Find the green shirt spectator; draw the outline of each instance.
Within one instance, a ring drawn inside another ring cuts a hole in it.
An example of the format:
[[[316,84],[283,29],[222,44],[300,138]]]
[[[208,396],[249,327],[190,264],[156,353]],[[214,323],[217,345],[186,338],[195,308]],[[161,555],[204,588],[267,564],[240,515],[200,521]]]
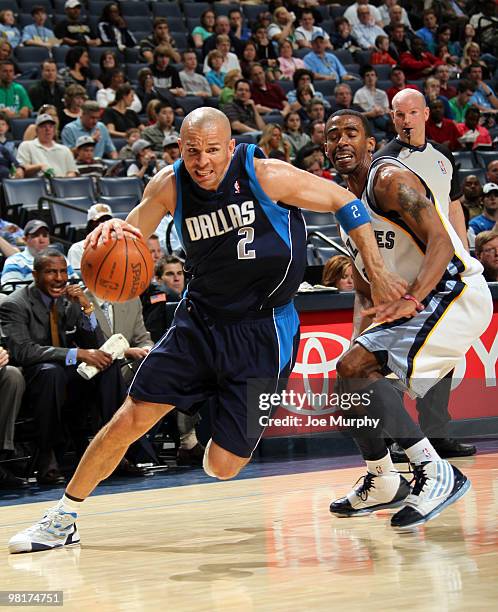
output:
[[[449,100],[449,105],[453,113],[453,118],[456,123],[464,123],[465,119],[465,113],[471,105],[470,100],[475,91],[475,87],[469,80],[463,79],[457,84],[457,96]]]
[[[10,119],[17,118],[25,118],[29,117],[33,108],[28,95],[24,87],[14,81],[15,77],[15,70],[14,63],[10,60],[4,60],[0,62],[0,107]]]

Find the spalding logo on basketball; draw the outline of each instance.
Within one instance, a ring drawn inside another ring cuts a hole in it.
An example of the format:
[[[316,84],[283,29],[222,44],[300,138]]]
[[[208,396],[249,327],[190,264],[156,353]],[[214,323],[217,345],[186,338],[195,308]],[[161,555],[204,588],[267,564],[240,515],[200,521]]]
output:
[[[110,239],[104,244],[100,241],[95,248],[88,247],[84,252],[81,263],[81,273],[84,281],[89,290],[101,300],[113,302],[124,302],[137,297],[145,291],[151,282],[153,274],[153,261],[150,253],[143,239],[125,233],[124,239]]]

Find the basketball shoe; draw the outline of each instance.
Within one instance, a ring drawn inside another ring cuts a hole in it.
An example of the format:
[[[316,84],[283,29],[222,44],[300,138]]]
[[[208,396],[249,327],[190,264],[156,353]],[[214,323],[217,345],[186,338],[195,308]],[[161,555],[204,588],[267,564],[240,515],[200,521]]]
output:
[[[28,528],[18,533],[10,539],[8,546],[10,553],[17,553],[34,552],[47,550],[68,545],[78,544],[80,540],[76,525],[77,514],[73,512],[65,512],[60,503],[59,504],[49,510],[39,522]]]
[[[412,482],[413,486],[411,493],[406,499],[403,506],[391,519],[391,525],[397,529],[410,528],[422,524],[436,517],[448,506],[454,503],[470,489],[471,483],[458,469],[445,460],[439,460],[412,466],[414,478]]]
[[[392,472],[388,474],[380,476],[367,472],[367,474],[359,479],[353,488],[346,496],[335,501],[330,506],[330,512],[339,516],[353,516],[369,514],[378,510],[397,507],[401,505],[410,492],[410,486],[406,479],[396,472]]]

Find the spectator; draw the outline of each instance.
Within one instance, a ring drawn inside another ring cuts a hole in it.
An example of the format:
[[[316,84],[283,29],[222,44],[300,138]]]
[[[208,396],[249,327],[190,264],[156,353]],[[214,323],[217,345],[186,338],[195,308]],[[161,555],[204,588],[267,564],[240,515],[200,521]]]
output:
[[[305,69],[304,61],[302,59],[293,57],[293,49],[291,43],[285,39],[279,46],[280,55],[278,59],[279,67],[281,75],[281,79],[288,80],[292,80],[295,71],[299,69]]]
[[[304,61],[306,68],[313,72],[314,79],[319,80],[333,80],[338,81],[352,79],[338,58],[331,53],[326,51],[324,38],[318,33],[313,36],[312,43],[312,51],[305,56]]]
[[[277,152],[283,155],[278,158],[290,163],[291,149],[291,144],[284,138],[282,129],[278,124],[269,123],[264,126],[258,145],[263,151],[268,158],[275,157]]]
[[[267,82],[267,78],[262,66],[258,63],[254,63],[251,69],[251,97],[256,105],[258,112],[262,114],[278,111],[284,116],[290,111],[290,107],[287,101],[285,93],[279,84]]]
[[[495,228],[495,230],[480,232],[475,241],[475,250],[476,258],[480,261],[484,268],[484,277],[489,282],[498,282],[498,232]]]
[[[367,5],[359,5],[357,8],[358,23],[353,25],[352,34],[358,42],[361,48],[367,50],[375,50],[375,42],[377,37],[386,35],[385,31],[376,23],[372,23],[371,18],[370,11]]]
[[[253,64],[258,61],[257,56],[257,48],[256,44],[254,40],[250,40],[245,43],[242,55],[239,62],[241,67],[241,71],[243,78],[250,78],[250,70]]]
[[[13,55],[13,51],[12,47],[9,42],[5,39],[0,39],[0,63],[5,60],[9,60],[13,62],[16,77],[20,77],[22,72],[20,68],[16,62]]]
[[[449,100],[457,95],[457,90],[454,86],[449,84],[450,74],[450,70],[449,66],[445,65],[440,65],[436,67],[435,76],[438,80],[440,85],[439,94]]]
[[[180,78],[177,69],[170,64],[170,60],[174,60],[174,56],[171,50],[168,46],[162,45],[156,48],[153,53],[153,62],[150,67],[154,82],[154,86],[158,89],[163,89],[168,90],[170,94],[177,97],[181,97],[185,96],[185,92],[182,87]]]
[[[489,71],[486,63],[481,59],[481,55],[480,46],[475,42],[471,42],[464,45],[462,57],[460,63],[460,67],[463,71],[467,71],[471,66],[477,64],[481,66],[483,72],[483,76],[487,78]]]
[[[475,86],[468,79],[461,79],[457,86],[457,92],[456,96],[450,99],[449,103],[454,119],[456,123],[463,123],[465,118],[465,113],[471,106],[470,100],[475,90]]]
[[[106,75],[106,79],[104,83],[104,88],[99,90],[97,93],[96,98],[100,108],[104,109],[111,105],[111,103],[115,101],[117,90],[124,85],[126,81],[124,72],[121,68],[117,68],[112,70]],[[132,102],[129,108],[138,114],[142,109],[142,104],[138,96],[133,92]]]
[[[405,26],[401,23],[393,25],[389,32],[390,43],[389,50],[390,55],[399,63],[402,55],[410,51],[409,36]]]
[[[483,78],[482,67],[477,64],[473,64],[469,67],[468,76],[469,79],[475,87],[474,93],[470,100],[470,104],[477,106],[478,109],[484,112],[495,112],[498,107],[498,99],[493,89],[489,85],[484,82]]]
[[[13,290],[16,284],[25,284],[32,281],[33,277],[33,263],[35,255],[45,249],[49,246],[49,227],[44,221],[36,219],[32,219],[25,224],[24,231],[26,246],[24,250],[9,256],[5,262],[1,277],[1,282],[2,290]],[[68,266],[68,272],[69,276],[74,276],[74,272],[71,266]]]
[[[324,266],[322,277],[322,285],[329,287],[335,287],[340,291],[354,291],[352,265],[350,258],[342,255],[337,255],[328,259]]]
[[[14,437],[15,422],[21,408],[25,385],[24,379],[20,370],[14,366],[8,365],[9,361],[9,356],[8,351],[4,348],[0,346],[0,392],[2,399],[0,406],[0,459],[6,459],[15,454]],[[20,489],[29,485],[28,481],[24,478],[16,477],[3,463],[0,467],[0,490],[9,489]],[[1,297],[3,302],[4,296]]]
[[[237,57],[241,57],[245,43],[234,35],[231,28],[228,16],[224,15],[217,15],[215,21],[214,33],[204,41],[202,52],[204,57],[212,50],[216,49],[217,41],[217,36],[229,36],[229,46],[228,51],[234,53]]]
[[[460,147],[459,139],[460,133],[454,121],[444,117],[444,105],[442,101],[438,99],[434,99],[428,103],[430,111],[429,118],[426,123],[426,132],[427,138],[446,146],[452,151],[457,151]]]
[[[462,50],[459,43],[451,40],[452,35],[452,31],[450,25],[446,24],[441,24],[438,28],[436,35],[436,50],[441,45],[446,45],[449,55],[447,62],[453,65],[456,65],[462,52]]]
[[[378,8],[384,29],[388,34],[387,26],[397,23],[401,23],[409,29],[412,29],[412,27],[407,13],[405,9],[395,2],[397,0],[385,0]]]
[[[390,134],[394,132],[394,129],[389,111],[389,101],[386,93],[376,87],[377,81],[377,75],[375,70],[372,66],[366,65],[359,70],[364,84],[354,95],[353,102],[362,108],[364,116],[368,118],[376,129]]]
[[[99,120],[100,116],[100,110],[97,101],[87,101],[82,105],[81,112],[81,116],[77,119],[67,124],[63,129],[61,135],[63,144],[72,149],[76,148],[76,141],[81,136],[90,136],[96,141],[95,152],[95,156],[101,158],[107,155],[112,159],[117,159],[117,152],[106,126]]]
[[[216,48],[222,55],[223,60],[221,70],[226,73],[227,72],[234,69],[241,70],[239,61],[237,56],[230,51],[230,39],[228,35],[216,35]],[[206,57],[203,70],[206,74],[209,70],[209,68]]]
[[[334,180],[330,172],[324,168],[324,160],[323,155],[319,156],[313,154],[308,156],[303,159],[302,165],[305,171],[325,179],[330,180]]]
[[[369,13],[369,20],[374,23],[380,26],[382,25],[382,18],[378,8],[368,3],[368,0],[360,0],[354,3],[349,6],[344,13],[344,18],[346,18],[352,27],[357,26],[360,21],[358,14],[358,8],[361,6],[367,6]]]
[[[406,82],[406,78],[404,70],[399,66],[395,66],[391,71],[391,82],[393,85],[386,91],[389,102],[390,107],[394,97],[399,91],[401,91],[404,89],[414,89],[420,91],[417,85],[411,85]]]
[[[359,43],[352,34],[352,30],[350,22],[344,17],[337,17],[334,22],[335,26],[335,32],[332,33],[331,38],[331,42],[334,49],[343,49],[348,50],[352,53],[360,49]]]
[[[122,52],[127,48],[131,48],[137,46],[137,42],[135,37],[132,32],[128,29],[126,22],[122,15],[120,4],[117,2],[110,2],[104,6],[98,26],[99,35],[103,45],[116,47]]]
[[[235,93],[234,87],[236,82],[242,77],[240,71],[236,70],[232,70],[227,73],[224,79],[224,86],[221,90],[219,97],[219,102],[220,108],[229,103],[233,101]]]
[[[224,80],[227,73],[222,69],[223,61],[223,56],[221,52],[215,49],[210,51],[206,59],[207,64],[210,70],[204,73],[211,88],[212,96],[219,96],[224,85]]]
[[[33,264],[34,283],[15,292],[3,301],[0,308],[3,332],[13,364],[22,367],[26,385],[25,397],[34,415],[38,441],[37,480],[40,485],[61,485],[66,481],[61,473],[53,450],[64,441],[64,425],[70,428],[79,455],[87,445],[86,425],[92,404],[97,399],[101,421],[106,422],[118,408],[125,394],[125,389],[118,366],[112,363],[112,356],[97,349],[102,341],[102,335],[95,318],[92,305],[79,286],[67,285],[68,271],[64,256],[55,249],[47,249],[35,257]],[[78,375],[75,366],[80,361],[96,367],[102,372],[88,382]]]
[[[85,47],[75,46],[67,51],[65,59],[66,66],[61,69],[59,73],[64,82],[64,86],[67,87],[72,84],[77,84],[85,88],[90,84],[93,78],[93,74],[90,67],[90,60],[88,51]]]
[[[214,32],[215,18],[215,12],[211,9],[207,9],[201,14],[200,21],[200,25],[195,27],[192,31],[191,35],[194,45],[196,49],[202,49],[205,40],[211,36]]]
[[[194,50],[186,50],[183,54],[183,61],[184,69],[179,74],[182,86],[186,93],[186,95],[192,95],[204,98],[211,96],[211,88],[205,76],[202,75],[197,72],[198,61],[197,63],[197,56]]]
[[[33,107],[25,88],[20,84],[15,81],[15,76],[14,63],[9,60],[4,60],[0,62],[0,108],[10,119],[21,118],[26,118],[30,116]]]
[[[180,63],[181,57],[176,48],[176,44],[169,31],[169,26],[166,18],[162,17],[156,17],[153,21],[153,33],[140,41],[140,51],[141,59],[150,64],[154,62],[154,52],[157,47],[166,47],[168,50],[168,57],[170,57],[174,63]]]
[[[309,85],[301,85],[297,92],[296,101],[294,105],[293,104],[295,110],[296,108],[299,115],[304,126],[307,127],[311,119],[308,114],[308,109],[310,104],[313,99],[319,100],[319,98],[314,98],[313,91]]]
[[[292,148],[291,151],[291,161],[295,158],[299,150],[311,142],[309,135],[303,132],[302,128],[301,119],[299,113],[295,111],[290,111],[284,119],[284,133]]]
[[[244,42],[245,42],[251,37],[251,32],[249,28],[245,26],[242,11],[238,8],[231,8],[228,14],[228,17],[230,25],[230,30],[234,37]]]
[[[276,48],[268,37],[268,31],[263,25],[257,25],[254,31],[254,40],[256,43],[256,61],[260,63],[268,73],[269,78],[279,79],[279,74],[278,60]]]
[[[489,131],[484,127],[479,124],[481,115],[480,110],[472,105],[465,113],[464,123],[458,123],[457,127],[460,133],[459,143],[467,149],[475,149],[481,145],[492,145],[492,140]]]
[[[95,158],[95,140],[90,136],[82,136],[77,139],[74,156],[79,176],[91,176],[95,178],[95,183],[97,178],[104,176],[107,170],[106,166],[99,158]]]
[[[310,123],[317,122],[323,123],[326,117],[325,108],[323,103],[320,99],[316,98],[312,98],[308,105],[306,109],[309,120]]]
[[[175,117],[173,109],[167,102],[160,102],[156,105],[157,119],[155,124],[144,129],[142,133],[142,138],[148,141],[152,144],[154,152],[161,155],[163,151],[163,142],[165,137],[172,135],[178,138],[179,135],[174,126],[174,121]]]
[[[448,119],[453,119],[453,115],[449,103],[448,99],[440,94],[440,84],[438,79],[434,76],[430,76],[424,80],[424,91],[427,104],[431,101],[438,99],[443,103],[445,115]]]
[[[81,109],[83,105],[88,98],[88,96],[85,88],[77,84],[73,84],[68,86],[65,90],[63,101],[64,101],[64,108],[59,112],[60,128],[61,130],[69,123],[77,119],[81,116]]]
[[[44,174],[45,175],[61,177],[73,177],[77,175],[77,168],[72,154],[68,147],[55,142],[56,121],[52,116],[47,113],[38,116],[36,120],[36,137],[34,140],[24,141],[19,145],[17,157],[24,168],[26,177]]]
[[[292,110],[299,110],[301,106],[297,99],[297,91],[304,86],[307,86],[311,92],[311,96],[319,99],[323,102],[326,108],[330,108],[330,105],[321,92],[315,90],[313,82],[314,81],[313,72],[305,68],[306,69],[297,69],[293,76],[294,89],[287,93],[287,98]]]
[[[463,193],[460,202],[465,216],[467,227],[470,219],[482,214],[483,210],[483,204],[482,200],[483,190],[481,183],[476,175],[467,175],[462,186]]]
[[[249,132],[263,131],[265,124],[258,111],[254,102],[251,97],[250,83],[245,79],[241,79],[235,83],[235,94],[233,102],[225,106],[223,110],[230,121],[233,133],[238,134]]]
[[[163,256],[164,258],[164,253],[162,249],[160,243],[159,238],[156,234],[152,234],[147,240],[147,244],[148,248],[153,260],[154,266],[160,261]]]
[[[26,243],[23,230],[17,225],[9,221],[0,218],[0,239],[6,242],[10,245],[16,249],[7,255],[9,255],[19,251],[19,247],[24,247]]]
[[[430,8],[423,11],[423,21],[424,27],[416,31],[415,34],[423,40],[428,51],[434,54],[436,50],[436,35],[438,28],[437,16],[434,9]]]
[[[38,109],[44,105],[51,105],[55,107],[58,113],[62,112],[64,106],[63,101],[65,88],[57,81],[57,65],[55,61],[47,59],[42,62],[41,67],[41,79],[29,89],[29,97],[32,104],[33,108]]]
[[[66,0],[64,7],[66,18],[58,21],[54,29],[56,37],[61,40],[63,45],[74,46],[90,46],[92,47],[101,45],[101,41],[98,36],[90,26],[81,19],[81,8],[82,4],[77,0]]]
[[[108,204],[99,203],[92,205],[88,210],[87,215],[86,236],[99,225],[107,220],[113,218],[113,213],[111,208]],[[67,258],[69,264],[76,274],[80,275],[81,261],[84,251],[83,245],[85,241],[81,240],[71,245],[68,251]],[[84,148],[83,143],[80,148]],[[85,139],[89,137],[81,137]]]
[[[133,158],[132,145],[140,138],[141,134],[140,130],[137,128],[131,128],[126,131],[126,144],[120,150],[118,155],[119,159],[129,159]]]
[[[9,9],[4,10],[0,11],[0,34],[3,38],[7,39],[12,48],[17,47],[21,42],[21,34],[19,30],[15,24],[15,17],[13,11]]]
[[[325,143],[325,123],[323,118],[320,118],[313,120],[310,126],[310,133],[311,145],[316,145],[320,147],[320,150],[323,150]]]
[[[6,113],[2,110],[0,110],[0,143],[11,152],[11,153],[15,158],[16,150],[16,144],[12,139],[10,135],[10,122],[9,118]]]
[[[483,188],[483,197],[482,195],[483,211],[481,214],[474,217],[469,221],[469,243],[472,245],[476,236],[483,231],[497,230],[496,224],[498,220],[498,185],[494,183],[486,183]]]
[[[9,149],[0,143],[0,180],[7,178],[24,178],[25,173],[24,168]]]
[[[353,103],[353,94],[350,86],[346,83],[341,83],[335,86],[334,93],[334,99],[331,106],[331,114],[338,110],[349,109],[357,111],[362,113],[364,112],[361,106]]]
[[[150,142],[143,139],[138,139],[132,146],[132,151],[134,155],[134,162],[127,168],[127,176],[135,176],[147,182],[156,173],[158,168],[156,155]]]
[[[405,52],[400,55],[399,62],[405,73],[408,80],[415,80],[422,79],[432,73],[436,66],[443,64],[443,61],[434,56],[433,54],[425,50],[425,42],[417,36],[412,42],[410,51]]]
[[[150,120],[149,112],[153,105],[154,105],[161,101],[166,102],[172,106],[177,114],[182,115],[184,114],[183,109],[179,106],[175,97],[168,90],[162,89],[157,89],[154,83],[154,79],[150,67],[145,67],[138,71],[138,80],[139,84],[136,93],[142,105],[142,109],[144,109]],[[155,117],[151,119],[151,123],[155,122],[156,118]]]
[[[26,46],[33,46],[44,47],[50,49],[53,47],[60,45],[60,40],[56,38],[55,33],[50,29],[44,26],[47,19],[47,15],[45,7],[38,5],[34,5],[31,10],[31,15],[33,18],[34,23],[23,27],[21,43]]]
[[[109,49],[103,53],[100,57],[99,64],[100,68],[100,72],[98,76],[98,80],[102,83],[108,83],[112,72],[120,67],[117,56],[115,52]]]
[[[494,160],[490,161],[487,167],[486,176],[488,182],[492,182],[498,184],[498,160]]]
[[[57,141],[59,140],[59,120],[57,110],[54,106],[49,104],[45,104],[38,109],[37,115],[46,114],[50,115],[53,119],[55,123],[55,133],[54,140]],[[33,124],[28,125],[23,135],[23,141],[30,140],[34,140],[37,136],[36,123],[31,123]]]
[[[498,18],[496,14],[496,4],[494,0],[483,0],[481,8],[481,12],[473,15],[470,19],[470,23],[475,29],[477,39],[485,52],[492,54],[496,57],[498,54],[496,35],[498,24]]]
[[[315,19],[313,11],[306,8],[302,10],[300,18],[300,26],[295,31],[295,38],[298,48],[311,48],[311,43],[313,34],[320,33],[324,39],[327,48],[332,49],[329,36],[323,28],[315,25]]]
[[[165,292],[169,301],[179,301],[185,288],[185,278],[183,266],[183,262],[177,257],[173,255],[162,256],[155,262],[155,277],[159,284],[160,289]],[[155,253],[159,253],[157,244],[154,244]],[[157,243],[159,242],[156,235]]]
[[[164,164],[159,163],[163,167],[171,165],[180,158],[180,151],[177,137],[173,135],[169,135],[164,138],[163,144],[163,149],[162,160]]]
[[[372,52],[370,58],[370,62],[372,65],[381,64],[385,64],[396,65],[396,62],[389,53],[389,37],[384,35],[379,35],[375,40],[375,48]]]
[[[277,44],[277,45],[288,39],[294,47],[296,40],[294,24],[296,17],[294,13],[287,10],[284,6],[277,7],[273,14],[273,22],[267,27],[267,32],[269,40]]]

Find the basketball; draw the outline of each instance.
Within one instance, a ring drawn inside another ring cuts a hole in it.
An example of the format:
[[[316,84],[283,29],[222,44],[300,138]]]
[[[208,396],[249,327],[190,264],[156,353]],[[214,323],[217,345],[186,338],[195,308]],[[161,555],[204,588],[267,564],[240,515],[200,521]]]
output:
[[[150,283],[153,275],[153,260],[144,240],[125,233],[124,238],[119,240],[115,239],[108,240],[105,244],[100,241],[95,248],[88,247],[84,252],[81,263],[81,271],[82,277],[88,289],[101,300],[113,302],[125,302],[137,297],[144,292]]]

